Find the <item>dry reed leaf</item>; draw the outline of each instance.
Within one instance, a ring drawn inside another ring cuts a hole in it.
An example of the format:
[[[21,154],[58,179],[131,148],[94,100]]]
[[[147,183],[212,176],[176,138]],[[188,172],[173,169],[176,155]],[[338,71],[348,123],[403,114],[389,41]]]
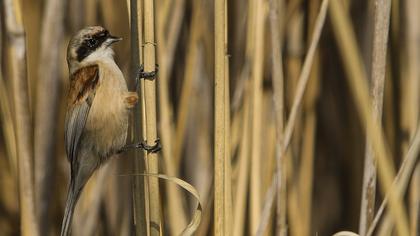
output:
[[[187,182],[176,177],[169,176],[162,174],[144,173],[140,173],[142,174],[122,175],[120,176],[134,176],[138,175],[143,176],[147,176],[154,177],[167,180],[174,183],[189,192],[197,201],[197,205],[195,209],[194,214],[190,222],[180,235],[181,236],[190,236],[194,235],[195,232],[199,226],[201,221],[202,215],[202,206],[198,192],[195,188],[195,187],[190,184]]]

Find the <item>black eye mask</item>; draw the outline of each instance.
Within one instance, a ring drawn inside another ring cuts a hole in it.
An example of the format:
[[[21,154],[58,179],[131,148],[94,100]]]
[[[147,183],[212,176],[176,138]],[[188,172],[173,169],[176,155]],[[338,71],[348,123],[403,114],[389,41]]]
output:
[[[91,37],[84,39],[80,47],[76,50],[77,56],[77,60],[80,62],[94,51],[104,43],[109,36],[109,32],[106,30],[99,32]]]

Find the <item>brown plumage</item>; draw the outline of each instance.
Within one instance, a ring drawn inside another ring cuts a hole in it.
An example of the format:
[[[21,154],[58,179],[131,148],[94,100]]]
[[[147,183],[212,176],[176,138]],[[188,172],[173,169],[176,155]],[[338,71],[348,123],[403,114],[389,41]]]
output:
[[[125,100],[126,103],[129,108],[133,108],[137,103],[138,99],[137,93],[135,92],[129,92],[126,97]]]
[[[65,142],[67,155],[71,168],[71,178],[62,227],[61,235],[66,236],[70,234],[71,223],[74,210],[78,199],[84,186],[94,171],[110,157],[125,146],[127,134],[129,109],[137,103],[137,93],[129,92],[123,75],[113,59],[113,52],[110,46],[112,43],[122,40],[111,35],[102,27],[96,26],[86,28],[78,32],[71,40],[68,47],[67,56],[70,74],[70,85],[67,98],[67,110],[65,124]]]
[[[81,68],[71,75],[70,82],[70,87],[68,96],[68,106],[77,105],[79,102],[84,100],[86,95],[95,90],[99,80],[98,65],[95,64]]]

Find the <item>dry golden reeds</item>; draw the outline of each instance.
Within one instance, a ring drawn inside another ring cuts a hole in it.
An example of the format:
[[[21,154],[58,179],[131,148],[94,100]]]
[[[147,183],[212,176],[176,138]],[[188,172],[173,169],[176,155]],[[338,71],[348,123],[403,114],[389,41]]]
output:
[[[36,106],[34,112],[35,116],[34,131],[34,150],[35,172],[35,196],[40,235],[46,235],[48,228],[48,222],[50,205],[49,203],[53,195],[49,188],[54,182],[56,155],[57,132],[50,132],[58,127],[55,121],[58,118],[61,87],[60,72],[62,65],[59,58],[65,56],[58,50],[51,50],[51,48],[60,48],[63,38],[64,32],[63,28],[64,22],[64,9],[65,1],[46,1],[44,8],[44,18],[42,22],[40,58],[38,69],[38,78],[36,92]],[[44,90],[48,87],[48,93]]]
[[[232,234],[232,206],[231,197],[230,154],[229,125],[230,127],[229,90],[229,80],[226,54],[227,44],[226,0],[217,0],[215,3],[215,67],[214,95],[215,93],[214,108],[215,115],[214,122],[214,195],[214,235],[228,235]]]
[[[144,21],[143,27],[144,27],[143,53],[144,63],[144,71],[156,71],[155,46],[154,13],[154,2],[151,0],[144,0],[144,14],[143,12]],[[144,98],[145,126],[144,128],[147,145],[154,146],[156,141],[158,140],[157,131],[157,124],[156,83],[156,79],[144,81]],[[154,178],[149,178],[148,183],[150,215],[150,235],[155,236],[160,235],[161,229],[161,212],[159,186],[158,179]],[[147,172],[154,174],[159,173],[158,158],[158,154],[153,152],[147,152],[146,159]]]
[[[133,215],[136,235],[150,235],[150,230],[148,226],[150,224],[148,194],[148,186],[147,181],[141,176],[133,176],[132,190],[133,192]],[[143,22],[143,8],[142,1],[138,0],[131,0],[129,12],[130,12],[131,41],[132,51],[131,57],[132,63],[131,62],[132,71],[131,75],[136,78],[140,67],[143,63]],[[138,85],[137,83],[135,89],[139,91],[139,100],[134,112],[134,120],[131,133],[132,138],[131,140],[135,142],[140,142],[146,139],[144,127],[145,123],[144,82],[142,79]],[[136,173],[144,173],[147,171],[146,152],[142,152],[136,149],[133,162],[134,166],[133,171]]]
[[[6,0],[1,3],[0,18],[0,229],[1,235],[56,235],[59,229],[68,177],[68,168],[63,140],[64,106],[68,80],[65,51],[69,38],[86,25],[103,25],[114,35],[122,36],[124,40],[114,46],[116,62],[125,74],[130,90],[138,89],[139,102],[132,114],[128,143],[145,141],[151,146],[159,137],[163,148],[158,154],[135,150],[111,159],[88,183],[77,208],[73,228],[75,235],[280,235],[335,235],[379,235],[415,235],[419,227],[419,169],[418,156],[420,145],[418,94],[420,89],[418,64],[420,52],[418,19],[419,1],[375,0],[362,1],[320,0],[192,0],[135,0],[116,2],[109,0],[42,1],[38,0]],[[141,79],[137,89],[133,87],[141,63],[147,72],[160,65],[156,80]]]
[[[350,86],[361,116],[363,120],[362,124],[366,127],[367,136],[373,147],[378,164],[378,169],[380,180],[383,186],[383,191],[389,194],[390,208],[395,221],[397,222],[398,235],[408,235],[407,217],[400,198],[397,193],[389,190],[394,176],[394,169],[390,162],[390,152],[385,144],[382,131],[378,124],[378,117],[370,117],[372,109],[369,100],[369,95],[367,86],[366,73],[356,43],[348,17],[344,11],[340,2],[332,1],[330,5],[330,10],[338,44],[343,53]]]
[[[383,98],[385,82],[387,46],[388,42],[388,36],[390,17],[391,1],[375,1],[374,18],[374,25],[372,46],[371,85],[372,107],[373,108],[372,115],[376,120],[381,120],[383,107]],[[366,150],[364,166],[364,173],[362,193],[360,219],[359,230],[359,234],[365,235],[372,222],[374,216],[375,206],[376,182],[376,164],[374,156],[375,155],[369,142],[366,145]]]
[[[15,132],[17,161],[19,186],[21,233],[23,235],[39,235],[38,226],[38,222],[35,212],[35,202],[33,174],[33,141],[31,137],[32,126],[31,119],[29,90],[27,80],[26,48],[25,35],[23,24],[22,9],[19,1],[8,0],[3,2],[3,8],[5,12],[5,23],[6,31],[10,46],[8,53],[11,70],[11,77],[14,118],[14,128]]]

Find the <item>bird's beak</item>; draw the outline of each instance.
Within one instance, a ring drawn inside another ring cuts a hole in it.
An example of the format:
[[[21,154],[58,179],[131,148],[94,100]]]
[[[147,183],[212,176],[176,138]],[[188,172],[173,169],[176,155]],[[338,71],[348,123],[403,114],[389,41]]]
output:
[[[118,42],[122,40],[122,38],[120,37],[118,37],[110,35],[106,40],[106,42],[108,46],[116,42]]]

